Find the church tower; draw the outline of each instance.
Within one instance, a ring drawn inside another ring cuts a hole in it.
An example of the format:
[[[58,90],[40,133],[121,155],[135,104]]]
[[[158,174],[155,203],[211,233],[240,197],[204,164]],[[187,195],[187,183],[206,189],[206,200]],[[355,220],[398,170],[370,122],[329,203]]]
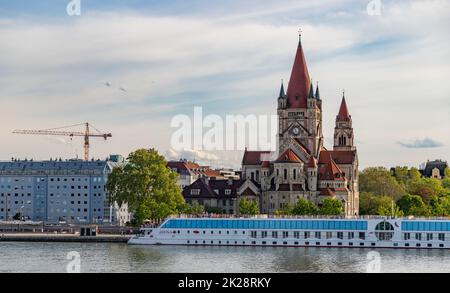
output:
[[[352,119],[349,113],[345,98],[345,94],[344,93],[342,100],[339,112],[336,118],[336,123],[334,133],[334,145],[333,149],[336,151],[340,151],[355,150],[354,139],[354,133],[352,125]]]
[[[284,88],[282,84],[278,101],[279,132],[278,137],[279,154],[283,154],[286,150],[291,149],[305,162],[308,163],[311,156],[318,157],[318,154],[321,149],[323,140],[322,129],[322,117],[321,102],[318,87],[315,94],[308,70],[300,36],[299,42],[286,94],[284,92]]]

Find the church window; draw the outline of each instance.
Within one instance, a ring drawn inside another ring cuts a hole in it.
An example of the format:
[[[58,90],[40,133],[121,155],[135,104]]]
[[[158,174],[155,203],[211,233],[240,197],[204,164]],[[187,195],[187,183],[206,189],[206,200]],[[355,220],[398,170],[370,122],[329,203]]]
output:
[[[258,182],[259,178],[259,172],[260,171],[256,170],[256,179]]]
[[[297,174],[296,170],[297,171],[295,168],[293,171],[293,179],[296,180]]]
[[[284,169],[284,180],[287,180],[287,169]]]

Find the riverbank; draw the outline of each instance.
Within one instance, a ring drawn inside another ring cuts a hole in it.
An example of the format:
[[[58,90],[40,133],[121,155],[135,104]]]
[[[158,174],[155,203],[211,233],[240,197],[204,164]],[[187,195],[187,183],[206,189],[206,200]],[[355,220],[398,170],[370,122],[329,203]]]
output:
[[[81,236],[77,234],[65,234],[43,233],[5,233],[0,235],[0,242],[65,242],[88,243],[127,243],[132,236],[133,235],[124,235],[104,234],[100,234],[96,236]]]

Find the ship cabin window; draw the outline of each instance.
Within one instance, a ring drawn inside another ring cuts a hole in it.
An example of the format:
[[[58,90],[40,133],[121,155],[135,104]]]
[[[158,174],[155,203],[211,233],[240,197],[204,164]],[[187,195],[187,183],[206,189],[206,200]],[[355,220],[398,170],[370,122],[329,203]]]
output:
[[[273,245],[277,245],[277,242],[275,241],[272,242]]]
[[[310,243],[309,242],[305,242],[305,244],[307,247]]]
[[[445,241],[445,234],[443,233],[439,233],[438,238],[440,241]]]
[[[427,233],[427,241],[429,241],[433,240],[433,234],[431,233]]]
[[[331,239],[332,237],[332,232],[326,232],[326,237],[327,239]]]
[[[267,231],[262,231],[261,234],[261,238],[267,238],[267,233],[268,235]]]
[[[294,238],[299,239],[300,237],[300,232],[299,231],[295,231],[294,234]]]
[[[214,234],[214,231],[211,231],[211,234]]]
[[[320,242],[316,242],[316,245],[319,246],[320,246]]]
[[[257,231],[251,231],[251,238],[257,238]]]
[[[299,245],[299,242],[294,242],[294,245]]]
[[[283,241],[283,245],[287,245],[289,243],[285,241],[284,243]]]
[[[359,239],[364,240],[365,240],[365,232],[359,232]]]
[[[404,240],[410,240],[411,238],[411,237],[410,233],[404,233]]]
[[[439,244],[439,247],[442,248],[444,247],[444,244]]]
[[[287,231],[283,231],[283,238],[288,238],[289,234],[289,232]]]
[[[256,241],[252,241],[251,243],[252,245],[256,245]]]
[[[262,244],[265,245],[266,245],[266,241],[263,241]]]
[[[315,232],[315,238],[317,239],[321,239],[321,232]]]
[[[278,232],[277,231],[273,231],[272,234],[272,238],[278,238]]]
[[[422,239],[422,234],[420,233],[416,233],[415,235],[415,239],[419,241],[423,240]]]
[[[421,245],[422,244],[418,243],[417,242],[416,247],[421,247]]]
[[[427,245],[430,249],[432,246],[431,242],[430,244],[427,244]]]
[[[362,242],[361,241],[360,246],[364,246],[364,243]]]
[[[310,232],[304,232],[304,237],[305,239],[309,239],[310,237]]]
[[[343,239],[343,232],[337,232],[337,238],[339,239]]]
[[[353,246],[353,243],[351,242],[347,245],[352,246]]]
[[[406,246],[404,247],[409,247],[411,245],[408,243],[403,244]]]
[[[394,229],[393,225],[386,221],[382,221],[384,222],[380,222],[375,228],[375,234],[378,240],[383,241],[388,241],[392,239],[394,235]]]

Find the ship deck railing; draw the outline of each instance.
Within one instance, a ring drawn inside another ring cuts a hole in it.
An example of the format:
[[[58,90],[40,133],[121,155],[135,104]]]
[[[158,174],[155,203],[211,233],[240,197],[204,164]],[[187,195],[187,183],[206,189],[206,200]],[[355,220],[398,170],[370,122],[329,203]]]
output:
[[[334,219],[349,220],[353,219],[358,220],[388,220],[390,219],[401,220],[450,220],[450,217],[413,217],[415,216],[401,217],[384,216],[374,215],[350,216],[341,216],[319,215],[292,216],[286,215],[268,215],[264,214],[260,215],[241,215],[219,214],[208,214],[203,214],[194,215],[190,214],[183,214],[173,215],[168,218],[180,219],[184,218],[193,219],[207,218],[212,219],[216,218],[225,219]]]

